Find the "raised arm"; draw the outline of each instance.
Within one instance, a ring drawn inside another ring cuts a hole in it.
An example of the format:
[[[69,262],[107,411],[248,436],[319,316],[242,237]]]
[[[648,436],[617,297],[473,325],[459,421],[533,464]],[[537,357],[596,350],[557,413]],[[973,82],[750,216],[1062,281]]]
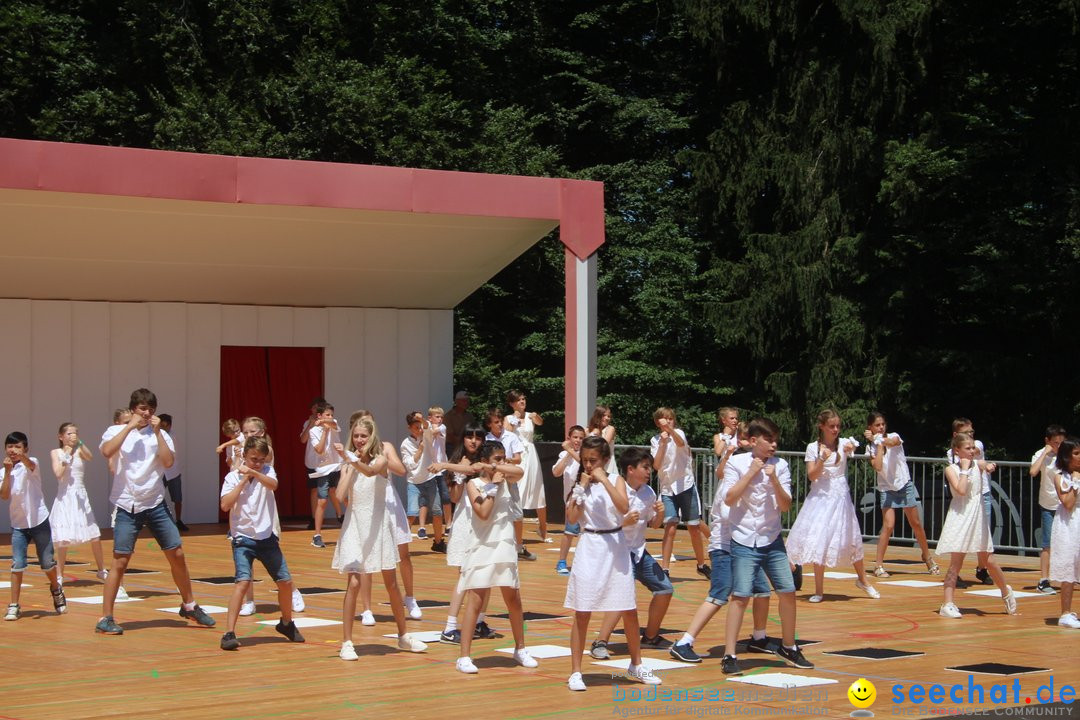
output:
[[[956,465],[948,465],[945,470],[945,477],[949,485],[951,491],[955,496],[962,497],[967,495],[970,488],[970,479],[967,475],[961,476]]]
[[[1032,477],[1040,476],[1047,454],[1053,450],[1050,445],[1047,445],[1034,456],[1029,471],[1029,475]]]

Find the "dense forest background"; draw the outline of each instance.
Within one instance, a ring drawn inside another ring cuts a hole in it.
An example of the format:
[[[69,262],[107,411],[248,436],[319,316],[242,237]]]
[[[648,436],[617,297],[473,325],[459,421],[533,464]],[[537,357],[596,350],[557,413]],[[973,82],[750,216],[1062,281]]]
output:
[[[970,416],[992,452],[1023,459],[1039,447],[1048,421],[1078,428],[1080,205],[1080,1],[817,0],[556,0],[389,2],[330,0],[8,0],[0,6],[0,136],[221,153],[592,179],[606,183],[607,243],[600,253],[599,396],[612,407],[622,443],[648,438],[654,406],[672,405],[695,445],[709,441],[720,404],[771,414],[786,431],[782,445],[793,449],[813,436],[813,417],[826,404],[840,408],[848,430],[861,431],[867,409],[880,407],[913,453],[940,454],[955,414]],[[562,249],[554,236],[537,245],[468,299],[456,312],[456,385],[470,389],[476,405],[499,401],[509,387],[523,387],[533,409],[548,413],[547,439],[561,439],[563,324]]]

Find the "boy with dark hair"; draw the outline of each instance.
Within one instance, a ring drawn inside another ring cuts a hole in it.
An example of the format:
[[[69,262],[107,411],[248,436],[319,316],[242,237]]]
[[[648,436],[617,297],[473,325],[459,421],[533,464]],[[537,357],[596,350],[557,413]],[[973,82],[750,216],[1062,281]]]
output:
[[[343,512],[340,501],[332,490],[337,487],[340,477],[340,461],[333,449],[336,444],[340,443],[340,429],[334,417],[334,408],[330,403],[323,401],[313,406],[316,418],[308,433],[308,452],[305,456],[311,463],[309,473],[308,485],[311,495],[314,530],[312,546],[319,548],[325,547],[321,534],[327,500],[331,500],[340,524],[343,520]]]
[[[1060,503],[1059,497],[1055,487],[1057,472],[1054,466],[1059,448],[1067,433],[1063,425],[1051,424],[1045,430],[1044,447],[1034,454],[1032,458],[1029,473],[1032,478],[1038,477],[1040,481],[1038,496],[1041,520],[1040,545],[1040,579],[1037,586],[1039,593],[1052,594],[1056,592],[1049,582],[1051,531],[1054,516]]]
[[[706,559],[700,524],[701,520],[700,500],[696,484],[692,455],[684,431],[678,427],[674,410],[661,406],[653,414],[653,420],[659,432],[651,440],[650,444],[653,463],[660,485],[660,493],[665,510],[661,565],[667,573],[673,551],[676,532],[680,519],[685,525],[690,536],[698,573],[708,578],[711,571]]]
[[[164,499],[163,471],[175,462],[172,439],[161,427],[161,420],[155,413],[158,399],[149,389],[141,388],[132,392],[129,407],[133,414],[127,424],[110,426],[104,433],[100,446],[101,453],[109,460],[116,459],[110,502],[116,507],[114,529],[114,566],[105,581],[102,617],[94,628],[100,633],[118,635],[123,633],[123,628],[114,621],[113,612],[117,592],[134,551],[136,538],[143,527],[147,525],[168,560],[174,582],[182,597],[179,615],[207,627],[215,626],[215,622],[195,601],[178,530]]]

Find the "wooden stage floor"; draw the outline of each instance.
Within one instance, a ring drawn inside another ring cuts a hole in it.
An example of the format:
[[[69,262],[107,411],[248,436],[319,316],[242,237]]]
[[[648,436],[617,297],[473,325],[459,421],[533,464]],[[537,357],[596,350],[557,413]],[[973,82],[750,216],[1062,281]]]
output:
[[[268,581],[256,584],[257,615],[239,620],[238,633],[244,645],[235,653],[218,649],[225,614],[215,614],[220,628],[200,629],[162,610],[179,606],[165,560],[145,532],[138,542],[131,567],[150,572],[128,575],[124,584],[135,601],[117,605],[117,619],[126,629],[121,637],[94,634],[101,603],[78,603],[78,597],[100,596],[88,545],[73,549],[67,572],[68,614],[54,615],[45,579],[34,566],[26,574],[21,621],[0,623],[0,719],[228,718],[233,720],[324,718],[545,718],[738,715],[847,717],[854,709],[846,695],[850,683],[863,676],[877,687],[876,716],[911,717],[1022,705],[1043,686],[1080,685],[1080,631],[1057,628],[1058,596],[1020,596],[1020,616],[1005,616],[1000,598],[960,592],[957,599],[964,618],[950,621],[935,614],[942,601],[939,577],[928,576],[911,548],[890,549],[892,578],[877,581],[883,598],[877,601],[861,596],[850,579],[826,579],[826,602],[811,605],[812,575],[798,596],[798,633],[815,670],[787,669],[775,656],[740,654],[747,680],[778,673],[836,682],[790,690],[733,682],[720,673],[724,613],[717,615],[695,644],[705,662],[659,671],[664,681],[659,692],[698,693],[705,699],[632,700],[646,687],[611,678],[620,670],[584,662],[587,693],[567,691],[568,657],[541,659],[539,669],[525,670],[495,649],[513,646],[506,619],[489,619],[505,638],[476,642],[473,655],[481,673],[469,677],[454,671],[457,647],[433,642],[423,655],[399,652],[387,634],[395,631],[379,578],[375,582],[376,627],[354,626],[359,663],[338,660],[343,578],[329,568],[338,529],[323,531],[328,549],[312,548],[309,532],[287,523],[282,544],[292,573],[300,588],[326,588],[333,592],[305,594],[307,609],[300,617],[335,623],[303,628],[307,644],[291,645],[259,620],[276,621],[276,591]],[[530,543],[539,560],[520,564],[525,610],[555,616],[527,622],[527,645],[569,646],[570,623],[562,606],[567,578],[554,573],[558,535],[555,544]],[[676,593],[664,625],[668,639],[677,640],[707,592],[708,582],[695,573],[686,532],[679,531],[677,551],[684,559],[672,565]],[[233,568],[224,525],[201,525],[183,537],[192,578],[232,576]],[[445,601],[456,577],[427,541],[413,540],[417,596],[422,601]],[[1014,590],[1033,593],[1038,579],[1038,557],[998,557]],[[945,668],[985,662],[1043,669],[1031,674],[1000,676],[959,672]],[[913,657],[873,660],[824,654],[865,647],[923,653]],[[200,604],[226,606],[231,585],[194,583]],[[442,630],[446,606],[425,608],[423,620],[409,622],[411,632]],[[945,686],[943,703],[912,702],[906,694],[913,683],[926,688],[936,683]],[[995,705],[990,695],[993,685],[1008,685],[1008,701]],[[969,682],[984,689],[984,702],[969,702]],[[646,658],[669,660],[666,650],[645,650]],[[774,602],[768,634],[780,635]],[[935,583],[917,588],[887,583],[907,580]],[[491,614],[504,613],[498,593],[493,594]],[[894,685],[904,687],[904,703],[894,703]],[[955,683],[963,686],[955,703],[947,694]],[[638,587],[642,619],[649,596]],[[615,642],[616,659],[626,659],[624,645]],[[10,539],[4,536],[0,554],[10,555]],[[973,579],[973,558],[961,575]],[[536,538],[535,525],[526,525],[527,537]]]

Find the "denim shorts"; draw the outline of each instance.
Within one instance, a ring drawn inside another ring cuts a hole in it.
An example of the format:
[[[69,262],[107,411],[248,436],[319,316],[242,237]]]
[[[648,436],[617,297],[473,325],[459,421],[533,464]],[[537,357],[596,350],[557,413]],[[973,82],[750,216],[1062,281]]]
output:
[[[1053,521],[1056,511],[1047,509],[1040,507],[1041,526],[1040,539],[1040,548],[1048,550],[1051,546],[1051,534]]]
[[[711,573],[710,578],[710,587],[706,602],[721,606],[727,605],[732,589],[732,569],[731,554],[729,550],[710,550]],[[771,593],[767,578],[763,569],[759,566],[753,576],[752,591],[752,597],[770,597]]]
[[[732,539],[731,545],[732,567],[732,594],[737,597],[751,597],[754,593],[754,580],[757,573],[762,569],[776,593],[796,592],[790,563],[782,537],[778,537],[767,546],[752,547],[741,545]]]
[[[878,491],[881,509],[916,507],[919,503],[917,496],[914,483],[909,481],[904,487],[899,490],[893,491]]]
[[[320,477],[314,478],[309,477],[307,483],[309,489],[316,489],[318,499],[327,499],[329,496],[329,489],[337,487],[340,477],[340,471],[334,471],[326,475]]]
[[[174,504],[183,501],[181,477],[181,474],[172,479],[164,481],[171,500]]]
[[[696,487],[692,487],[674,495],[662,495],[661,497],[664,507],[664,523],[667,524],[681,520],[688,525],[699,525],[701,517],[700,503]]]
[[[43,571],[49,571],[56,566],[51,535],[51,527],[48,518],[34,527],[25,529],[15,528],[11,529],[12,563],[11,572],[23,572],[27,567],[27,552],[30,542],[34,543],[36,549],[39,565]]]
[[[439,501],[439,495],[438,478],[434,477],[422,483],[416,484],[419,493],[418,498],[418,508],[428,508],[434,517],[442,517],[442,507]]]
[[[116,508],[114,523],[114,554],[129,555],[133,553],[136,539],[143,526],[147,526],[161,550],[171,550],[181,546],[181,536],[164,500],[154,508],[134,513],[120,507]]]
[[[407,517],[417,517],[419,509],[419,491],[417,485],[410,483],[406,483],[407,492],[406,513]]]
[[[256,540],[242,536],[235,535],[232,540],[236,582],[252,580],[252,560],[258,559],[274,581],[279,582],[291,580],[291,576],[280,548],[277,536],[271,534],[267,539]]]
[[[673,586],[669,578],[653,557],[647,551],[643,549],[641,557],[634,565],[634,577],[655,595],[673,594]]]
[[[986,519],[988,527],[992,525],[992,493],[988,492],[982,494],[981,498],[984,515]]]
[[[436,475],[439,500],[440,505],[450,505],[451,503],[447,471]]]
[[[575,537],[580,536],[581,532],[581,527],[579,523],[571,523],[567,522],[564,527],[564,531],[563,532],[565,536],[570,536]]]

